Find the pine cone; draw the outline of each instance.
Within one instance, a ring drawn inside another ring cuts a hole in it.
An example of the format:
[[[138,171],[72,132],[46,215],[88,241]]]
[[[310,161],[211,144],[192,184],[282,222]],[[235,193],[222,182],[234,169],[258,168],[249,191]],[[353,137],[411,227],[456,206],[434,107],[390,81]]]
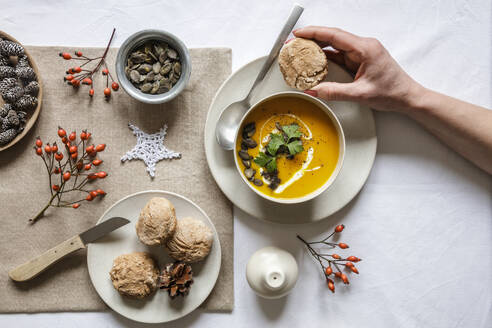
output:
[[[0,42],[0,53],[4,56],[19,56],[24,55],[24,48],[19,44],[11,41],[5,40],[1,41]]]
[[[18,111],[17,114],[21,126],[25,124],[27,119],[27,113],[23,111]]]
[[[6,103],[14,103],[20,99],[23,95],[24,94],[24,90],[23,88],[19,86],[16,86],[8,90],[4,93],[2,93],[2,97]]]
[[[0,118],[6,117],[9,111],[14,109],[13,105],[11,104],[6,104],[8,103],[4,104],[0,107]]]
[[[7,115],[5,119],[11,127],[15,127],[19,126],[20,122],[16,111],[14,110],[10,110]]]
[[[36,79],[36,75],[34,71],[31,67],[27,67],[21,66],[22,67],[17,67],[15,71],[17,75],[23,82],[27,83]]]
[[[15,102],[15,106],[17,110],[27,111],[35,109],[38,103],[37,98],[30,95],[23,95],[20,99]]]
[[[19,56],[18,59],[17,63],[16,68],[23,67],[30,67],[29,61],[27,56],[25,55],[21,56]]]
[[[36,81],[31,81],[25,88],[25,94],[29,94],[33,96],[37,96],[39,91],[39,83]]]
[[[12,128],[0,133],[0,145],[4,145],[6,144],[15,138],[18,133],[16,129]]]
[[[0,94],[4,94],[6,92],[10,89],[16,86],[17,82],[17,79],[15,78],[5,78],[2,80],[0,80]]]
[[[169,296],[173,299],[179,295],[184,296],[188,295],[190,289],[193,282],[192,273],[192,269],[190,265],[183,262],[178,261],[173,263],[167,264],[165,268],[162,271],[160,277],[160,289],[164,289],[168,291]]]
[[[8,66],[10,65],[10,61],[8,57],[5,57],[0,55],[0,66]]]
[[[9,66],[0,66],[0,79],[12,77],[16,77],[16,71],[13,67]]]
[[[12,88],[1,94],[1,95],[5,102],[10,103],[14,103],[24,94],[24,90],[21,86],[17,85]]]

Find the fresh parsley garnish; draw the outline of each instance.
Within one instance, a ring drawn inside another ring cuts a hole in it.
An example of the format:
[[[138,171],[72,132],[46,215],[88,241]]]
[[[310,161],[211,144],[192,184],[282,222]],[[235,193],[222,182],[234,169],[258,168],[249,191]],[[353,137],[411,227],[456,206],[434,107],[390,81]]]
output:
[[[299,126],[296,124],[290,124],[292,125],[282,126],[282,130],[286,135],[289,141],[292,139],[299,139],[302,135],[302,134],[299,130]]]
[[[287,145],[290,155],[294,155],[303,151],[304,149],[301,140],[295,140],[287,144]]]
[[[304,150],[302,142],[300,138],[302,134],[297,124],[292,124],[290,125],[282,126],[280,133],[271,133],[269,142],[266,146],[266,152],[260,152],[258,156],[254,160],[255,163],[264,168],[270,173],[277,171],[276,157],[282,153],[292,156],[296,155]]]
[[[270,155],[275,157],[278,151],[281,146],[285,145],[285,141],[282,135],[280,134],[272,134],[274,133],[270,134],[270,140],[267,146],[267,150]]]
[[[276,158],[273,158],[270,162],[269,161],[265,167],[269,173],[272,173],[277,171],[277,169]]]
[[[264,167],[268,170],[267,171],[271,173],[275,171],[277,168],[276,162],[276,158],[269,155],[263,152],[260,152],[256,158],[255,156],[254,162],[260,166],[260,167]]]

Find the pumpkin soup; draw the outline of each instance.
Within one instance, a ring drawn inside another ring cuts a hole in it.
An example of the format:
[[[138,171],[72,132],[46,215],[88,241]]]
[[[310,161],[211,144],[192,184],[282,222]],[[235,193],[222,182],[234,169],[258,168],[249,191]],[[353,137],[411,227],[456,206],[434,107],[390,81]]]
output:
[[[241,135],[237,137],[236,154],[239,166],[245,177],[253,187],[262,193],[273,198],[284,199],[300,198],[317,190],[325,184],[336,168],[340,151],[339,137],[335,125],[327,114],[320,108],[311,102],[300,97],[287,96],[274,98],[266,101],[255,108],[249,113],[240,129]]]

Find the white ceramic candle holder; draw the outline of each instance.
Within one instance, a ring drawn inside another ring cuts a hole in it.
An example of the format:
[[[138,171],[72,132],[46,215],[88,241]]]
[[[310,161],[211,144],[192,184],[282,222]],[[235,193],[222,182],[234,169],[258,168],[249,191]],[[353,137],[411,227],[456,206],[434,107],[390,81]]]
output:
[[[249,284],[256,294],[264,298],[273,299],[282,297],[288,294],[295,285],[298,278],[298,267],[295,258],[288,252],[277,247],[270,246],[261,249],[255,252],[251,257],[247,265],[246,272],[246,277]]]

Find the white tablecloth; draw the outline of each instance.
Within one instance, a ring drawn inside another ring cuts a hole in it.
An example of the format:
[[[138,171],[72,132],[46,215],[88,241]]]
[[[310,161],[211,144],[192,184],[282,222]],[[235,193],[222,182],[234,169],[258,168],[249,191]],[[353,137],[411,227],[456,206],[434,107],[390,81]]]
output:
[[[491,178],[447,148],[411,120],[396,114],[376,113],[378,149],[375,165],[366,185],[356,199],[339,213],[320,223],[307,226],[287,226],[265,223],[235,211],[235,309],[232,314],[196,312],[168,326],[217,327],[261,327],[265,326],[294,327],[466,327],[492,327],[492,207]],[[117,28],[116,46],[132,33],[145,28],[159,28],[171,31],[181,37],[189,47],[224,46],[233,48],[233,69],[267,53],[291,7],[291,1],[121,1],[16,1],[1,0],[0,28],[27,45],[49,45],[104,46],[113,26]],[[490,108],[492,104],[492,6],[489,0],[459,1],[395,1],[321,0],[303,2],[306,8],[298,26],[310,24],[337,26],[362,35],[378,37],[413,78],[429,87]],[[276,245],[291,251],[297,258],[300,268],[300,278],[294,291],[286,298],[270,301],[257,298],[245,281],[245,266],[253,251],[268,245]],[[333,295],[327,290],[318,266],[304,251],[295,238],[296,232],[311,239],[323,235],[340,222],[347,226],[342,238],[354,253],[365,260],[358,265],[360,276],[352,277],[350,286],[337,285],[337,292]],[[65,313],[0,315],[0,327],[88,327],[141,326],[110,312],[100,313]]]

